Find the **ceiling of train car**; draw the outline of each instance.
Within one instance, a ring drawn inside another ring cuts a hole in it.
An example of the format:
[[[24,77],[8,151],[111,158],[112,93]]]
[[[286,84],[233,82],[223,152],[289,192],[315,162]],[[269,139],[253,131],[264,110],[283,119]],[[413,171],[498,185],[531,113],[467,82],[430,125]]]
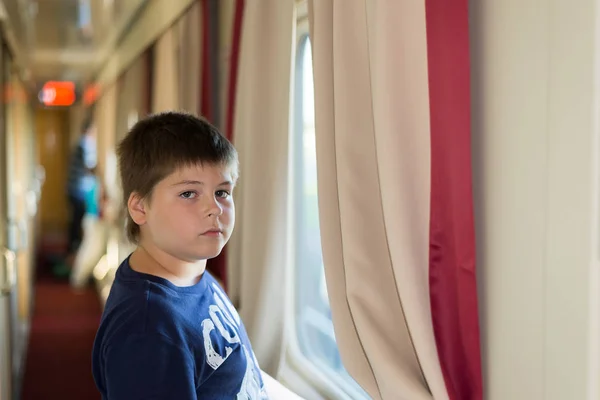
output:
[[[72,80],[79,83],[89,79],[94,70],[102,63],[116,45],[120,37],[131,21],[147,0],[2,0],[8,15],[9,24],[29,66],[33,82],[41,82],[47,80]]]

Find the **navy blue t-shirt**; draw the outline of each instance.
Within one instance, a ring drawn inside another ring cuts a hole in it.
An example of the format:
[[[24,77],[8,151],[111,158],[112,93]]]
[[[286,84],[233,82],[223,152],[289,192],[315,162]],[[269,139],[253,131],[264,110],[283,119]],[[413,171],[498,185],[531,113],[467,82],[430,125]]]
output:
[[[267,399],[260,370],[243,325],[238,314],[214,278],[206,271],[196,285],[188,287],[179,287],[164,279],[132,270],[127,259],[118,268],[96,337],[93,350],[93,376],[104,400],[167,399],[187,400],[193,399]]]

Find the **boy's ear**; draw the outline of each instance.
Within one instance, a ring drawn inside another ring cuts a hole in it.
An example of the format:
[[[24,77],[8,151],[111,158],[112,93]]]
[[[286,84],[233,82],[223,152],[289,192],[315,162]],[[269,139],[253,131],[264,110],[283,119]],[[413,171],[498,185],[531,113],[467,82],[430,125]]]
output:
[[[130,215],[132,219],[136,224],[140,226],[146,223],[146,205],[143,198],[139,194],[134,192],[130,194],[127,204],[128,210]]]

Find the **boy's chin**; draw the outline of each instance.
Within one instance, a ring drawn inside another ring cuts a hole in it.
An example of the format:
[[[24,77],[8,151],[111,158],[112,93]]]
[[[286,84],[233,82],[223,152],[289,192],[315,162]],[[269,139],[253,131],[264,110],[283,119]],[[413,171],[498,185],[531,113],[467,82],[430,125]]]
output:
[[[215,258],[221,254],[223,247],[217,247],[219,248],[211,249],[204,249],[196,254],[196,259],[201,260],[209,260]]]

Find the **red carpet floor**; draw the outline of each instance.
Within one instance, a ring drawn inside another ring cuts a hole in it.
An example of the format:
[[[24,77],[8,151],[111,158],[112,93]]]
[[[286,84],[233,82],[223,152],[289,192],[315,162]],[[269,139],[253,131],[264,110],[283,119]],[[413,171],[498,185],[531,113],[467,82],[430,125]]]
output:
[[[78,292],[71,289],[66,281],[60,281],[53,278],[46,273],[38,272],[38,280],[35,287],[35,303],[25,367],[21,400],[89,400],[100,399],[91,374],[91,354],[94,337],[101,317],[101,307],[97,293],[91,286],[86,290]]]

